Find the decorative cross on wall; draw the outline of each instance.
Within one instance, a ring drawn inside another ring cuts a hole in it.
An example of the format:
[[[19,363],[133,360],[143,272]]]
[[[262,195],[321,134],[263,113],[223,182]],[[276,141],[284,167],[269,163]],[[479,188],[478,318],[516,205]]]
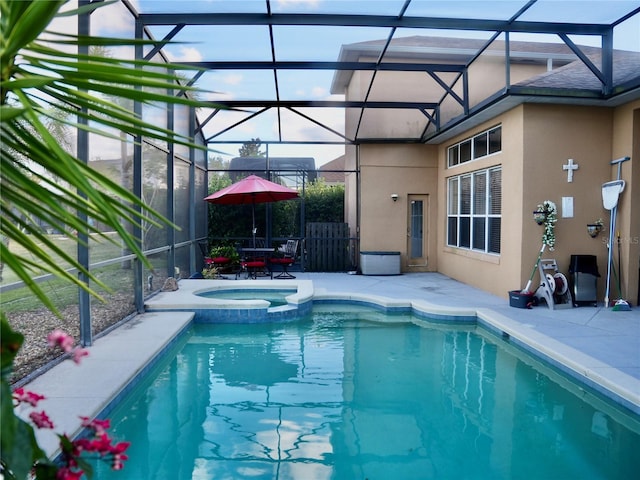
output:
[[[562,166],[563,170],[567,170],[568,177],[567,178],[567,182],[570,183],[573,181],[573,171],[578,169],[579,165],[573,163],[573,159],[568,159],[568,164]]]

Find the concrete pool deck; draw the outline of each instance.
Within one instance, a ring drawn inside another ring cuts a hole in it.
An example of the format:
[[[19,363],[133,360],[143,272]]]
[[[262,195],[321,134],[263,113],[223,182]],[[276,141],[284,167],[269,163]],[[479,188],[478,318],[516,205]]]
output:
[[[552,310],[543,305],[528,310],[510,307],[506,291],[503,297],[491,295],[437,273],[418,273],[388,276],[351,275],[344,273],[295,273],[297,280],[231,281],[235,286],[244,283],[282,288],[302,280],[304,296],[308,285],[312,284],[314,300],[326,298],[368,300],[393,305],[409,302],[417,308],[459,314],[475,312],[479,323],[519,343],[525,343],[540,352],[542,357],[582,376],[587,384],[591,383],[609,392],[631,411],[640,414],[640,308],[635,307],[630,311],[617,311],[602,307],[586,307]],[[47,399],[39,403],[38,410],[44,409],[56,425],[56,432],[75,435],[81,426],[77,415],[94,416],[105,410],[114,399],[126,394],[130,380],[138,377],[148,367],[148,360],[171,345],[172,339],[191,324],[193,313],[181,312],[150,312],[139,315],[107,335],[96,340],[80,367],[66,360],[26,385],[26,389],[45,395]],[[184,287],[174,292],[164,292],[147,300],[149,306],[169,301],[175,306],[193,301],[193,287],[187,288],[187,284],[203,280],[180,281]],[[38,431],[38,437],[45,451],[51,455],[56,453],[57,437],[50,431]]]

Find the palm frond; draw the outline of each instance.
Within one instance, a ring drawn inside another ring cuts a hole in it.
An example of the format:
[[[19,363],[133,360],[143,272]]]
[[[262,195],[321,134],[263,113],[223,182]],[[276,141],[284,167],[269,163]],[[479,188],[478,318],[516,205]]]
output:
[[[67,46],[132,46],[154,43],[148,40],[124,39],[80,36],[51,32],[49,26],[56,15],[76,15],[100,8],[113,2],[95,2],[76,10],[59,13],[66,1],[0,0],[0,23],[3,39],[0,43],[0,118],[2,128],[0,132],[0,185],[2,189],[0,234],[30,252],[32,258],[16,255],[0,241],[0,260],[18,276],[44,304],[55,312],[53,304],[32,278],[35,271],[48,272],[97,295],[95,291],[68,271],[69,267],[83,273],[96,285],[109,290],[73,257],[66,254],[29,219],[35,217],[62,232],[75,242],[82,242],[83,234],[92,234],[115,242],[90,223],[89,218],[115,232],[122,245],[150,267],[143,254],[140,240],[131,235],[131,227],[151,226],[177,228],[170,221],[151,209],[124,186],[95,170],[65,149],[64,143],[52,133],[51,123],[122,141],[117,132],[124,132],[137,142],[145,138],[185,145],[191,148],[203,148],[190,139],[164,127],[144,120],[134,113],[133,104],[154,105],[178,104],[195,108],[212,105],[190,98],[200,90],[186,85],[174,72],[196,69],[191,67],[89,54],[69,53]]]

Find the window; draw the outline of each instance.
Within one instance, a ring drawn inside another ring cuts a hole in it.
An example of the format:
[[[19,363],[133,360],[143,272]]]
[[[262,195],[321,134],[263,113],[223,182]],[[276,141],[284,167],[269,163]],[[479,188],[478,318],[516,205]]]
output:
[[[449,246],[496,254],[500,254],[501,218],[501,167],[495,167],[490,169],[478,171],[449,178],[448,183],[447,242]]]
[[[448,168],[493,154],[501,151],[501,126],[498,126],[449,147],[447,152]]]

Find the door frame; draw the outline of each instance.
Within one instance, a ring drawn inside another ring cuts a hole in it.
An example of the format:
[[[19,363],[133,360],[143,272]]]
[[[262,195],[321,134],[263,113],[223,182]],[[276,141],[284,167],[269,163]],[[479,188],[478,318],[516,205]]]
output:
[[[407,199],[407,221],[406,262],[406,266],[408,270],[422,271],[426,271],[429,264],[429,224],[430,194],[408,194]],[[423,203],[422,214],[422,257],[411,257],[412,231],[413,222],[412,221],[412,210],[415,201],[420,201]]]

